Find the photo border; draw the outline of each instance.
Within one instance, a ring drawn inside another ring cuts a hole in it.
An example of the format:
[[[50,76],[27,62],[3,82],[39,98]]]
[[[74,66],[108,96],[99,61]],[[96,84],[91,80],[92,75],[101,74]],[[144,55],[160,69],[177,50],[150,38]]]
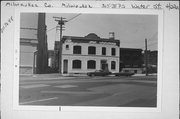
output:
[[[13,71],[14,69],[13,89],[13,110],[32,110],[53,111],[84,111],[90,111],[95,112],[99,111],[104,112],[161,112],[162,106],[162,91],[163,85],[162,87],[163,71],[163,21],[163,10],[158,10],[146,9],[140,10],[142,9],[106,9],[100,8],[102,9],[94,8],[87,8],[85,9],[77,8],[30,8],[15,8],[15,29],[14,50],[14,66]],[[32,106],[34,105],[23,106],[19,105],[19,67],[20,47],[20,14],[23,13],[40,13],[38,12],[49,13],[72,13],[93,14],[122,14],[151,15],[158,15],[158,67],[157,88],[157,106],[155,107],[146,107],[148,108],[140,107],[105,107],[85,106]]]

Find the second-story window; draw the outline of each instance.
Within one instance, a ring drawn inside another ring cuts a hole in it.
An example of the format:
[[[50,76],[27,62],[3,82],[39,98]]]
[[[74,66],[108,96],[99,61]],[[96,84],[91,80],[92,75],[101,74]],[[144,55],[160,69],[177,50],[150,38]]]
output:
[[[96,53],[96,47],[92,46],[89,46],[88,49],[88,54],[92,54],[95,55]]]
[[[116,54],[116,49],[114,48],[112,48],[111,51],[112,56],[115,56]]]
[[[73,49],[73,54],[81,54],[81,46],[74,46]]]
[[[104,47],[102,47],[102,55],[106,55],[106,48]]]
[[[66,45],[66,49],[69,49],[69,45]]]

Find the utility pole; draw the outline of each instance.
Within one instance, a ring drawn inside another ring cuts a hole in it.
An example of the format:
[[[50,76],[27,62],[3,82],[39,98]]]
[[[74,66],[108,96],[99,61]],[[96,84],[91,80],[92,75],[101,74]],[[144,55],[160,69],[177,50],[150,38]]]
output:
[[[148,54],[147,49],[147,39],[145,39],[145,66],[146,76],[148,76],[148,55],[147,52]]]
[[[54,20],[57,21],[59,26],[60,26],[60,36],[59,49],[59,62],[58,60],[59,71],[60,75],[62,73],[61,69],[62,65],[62,61],[61,63],[62,59],[62,31],[66,29],[63,29],[65,24],[65,22],[68,22],[64,19],[66,18],[60,17],[52,17],[56,19]]]

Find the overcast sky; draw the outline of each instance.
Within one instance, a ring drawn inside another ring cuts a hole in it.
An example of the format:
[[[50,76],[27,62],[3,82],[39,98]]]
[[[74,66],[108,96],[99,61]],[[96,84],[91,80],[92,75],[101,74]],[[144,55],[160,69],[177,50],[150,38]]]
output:
[[[158,16],[154,15],[134,15],[102,14],[79,14],[81,15],[75,14],[54,14],[50,13],[52,14],[46,14],[47,35],[48,39],[48,48],[50,49],[54,49],[54,41],[57,40],[59,41],[59,36],[56,30],[57,23],[53,17],[53,16],[66,18],[66,20],[70,20],[69,22],[65,23],[65,31],[63,31],[63,35],[70,36],[78,36],[83,37],[89,34],[90,33],[94,33],[98,35],[99,37],[104,38],[108,38],[109,36],[109,32],[115,32],[115,39],[120,40],[120,47],[127,48],[137,48],[144,49],[145,45],[145,38],[147,38],[148,42],[148,49],[151,50],[157,50],[158,20]],[[37,28],[37,14],[29,13],[21,14],[21,26],[22,27],[33,28]],[[21,29],[21,38],[32,38],[36,39],[37,38],[37,34],[35,30],[31,30]]]
[[[59,17],[63,17],[70,21],[66,23],[65,26],[65,31],[63,31],[63,35],[70,36],[80,36],[84,37],[90,33],[94,33],[98,35],[99,37],[104,38],[108,38],[109,36],[109,32],[115,32],[115,39],[116,39],[120,40],[121,44],[120,46],[122,47],[129,48],[139,48],[144,49],[145,39],[146,37],[148,40],[148,49],[152,50],[156,50],[157,48],[158,22],[158,17],[155,15],[132,15],[102,14],[79,14],[81,15],[75,14],[46,14],[46,22],[48,33],[47,31],[48,39],[49,49],[53,49],[54,47],[54,41],[58,39],[58,35],[56,29],[51,29],[54,28],[57,24],[58,23],[54,20],[53,16]],[[75,18],[71,20],[70,20],[71,18]]]

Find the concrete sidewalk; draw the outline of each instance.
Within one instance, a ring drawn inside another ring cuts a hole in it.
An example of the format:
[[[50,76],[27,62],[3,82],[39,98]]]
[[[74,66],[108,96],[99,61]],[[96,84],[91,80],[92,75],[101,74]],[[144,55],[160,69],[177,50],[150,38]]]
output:
[[[53,80],[64,79],[71,79],[79,77],[87,77],[87,75],[83,74],[61,74],[55,73],[53,74],[39,74],[25,75],[20,75],[20,80],[52,80],[55,79]]]
[[[135,75],[131,75],[134,76],[146,76],[146,74],[133,74]],[[151,73],[153,74],[148,74],[148,76],[157,76],[157,73]]]
[[[131,80],[157,80],[157,76],[155,75],[143,76],[145,75],[138,75],[129,77],[121,76],[113,76],[115,75],[111,76],[111,75],[104,77],[99,76],[91,77],[90,77],[85,74],[67,74],[63,75],[65,74],[61,75],[63,74],[53,73],[55,74],[42,74],[26,75],[20,75],[20,80],[26,81],[27,79],[27,81],[30,80],[62,80],[73,79],[71,80],[76,79],[89,79],[93,80],[98,78],[96,77],[100,77],[97,79],[101,78],[100,79],[106,78],[104,79],[108,79],[109,76],[109,79],[113,79],[118,80],[122,79]]]

